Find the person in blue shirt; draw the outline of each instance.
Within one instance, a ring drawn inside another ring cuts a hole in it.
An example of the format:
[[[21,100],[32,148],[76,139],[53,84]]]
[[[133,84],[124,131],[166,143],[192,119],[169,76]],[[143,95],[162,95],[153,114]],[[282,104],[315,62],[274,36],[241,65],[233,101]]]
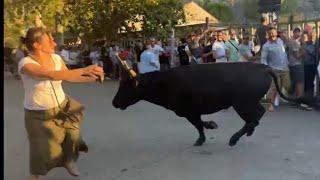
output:
[[[160,66],[159,59],[155,53],[154,53],[151,45],[151,41],[147,41],[146,44],[146,48],[141,55],[140,60],[140,61],[138,64],[139,74],[144,74],[149,72],[160,71]]]

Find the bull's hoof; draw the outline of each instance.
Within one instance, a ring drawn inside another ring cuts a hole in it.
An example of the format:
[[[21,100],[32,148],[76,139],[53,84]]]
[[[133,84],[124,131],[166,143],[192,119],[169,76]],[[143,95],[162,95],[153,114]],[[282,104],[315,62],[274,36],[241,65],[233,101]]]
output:
[[[205,138],[199,138],[194,144],[193,146],[203,146],[201,145],[205,142]]]
[[[235,134],[230,138],[229,142],[229,146],[231,146],[231,147],[237,144],[237,143],[239,139],[240,138],[238,134],[237,133]]]
[[[204,122],[203,125],[206,129],[217,129],[218,127],[218,125],[213,121],[207,121],[209,122]]]

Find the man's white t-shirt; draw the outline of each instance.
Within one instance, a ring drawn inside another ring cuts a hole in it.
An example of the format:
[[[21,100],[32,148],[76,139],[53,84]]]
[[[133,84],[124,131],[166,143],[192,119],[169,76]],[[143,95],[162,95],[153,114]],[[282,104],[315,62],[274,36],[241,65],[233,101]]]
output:
[[[34,79],[28,75],[21,72],[21,70],[25,65],[30,63],[35,64],[41,66],[38,62],[32,59],[32,58],[28,56],[21,59],[18,66],[18,71],[20,76],[22,80],[25,93],[24,94],[24,107],[29,110],[47,110],[58,106],[57,100],[58,99],[60,105],[65,99],[65,94],[61,85],[62,81],[51,81],[57,96],[57,99],[55,97],[54,92],[49,80],[38,80]],[[52,54],[52,58],[55,64],[55,70],[57,71],[61,70],[63,61],[61,57],[56,54]]]
[[[216,54],[216,58],[215,56],[217,62],[227,62],[226,55],[226,51],[227,47],[225,46],[224,42],[215,41],[212,46],[212,52],[213,50]]]

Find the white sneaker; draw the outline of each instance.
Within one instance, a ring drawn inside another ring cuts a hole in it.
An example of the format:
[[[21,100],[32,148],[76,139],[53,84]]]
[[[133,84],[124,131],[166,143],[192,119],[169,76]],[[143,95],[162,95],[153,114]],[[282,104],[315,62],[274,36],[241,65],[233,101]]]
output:
[[[302,104],[304,103],[300,104],[300,107],[304,109],[304,110],[311,111],[314,109],[306,104]]]

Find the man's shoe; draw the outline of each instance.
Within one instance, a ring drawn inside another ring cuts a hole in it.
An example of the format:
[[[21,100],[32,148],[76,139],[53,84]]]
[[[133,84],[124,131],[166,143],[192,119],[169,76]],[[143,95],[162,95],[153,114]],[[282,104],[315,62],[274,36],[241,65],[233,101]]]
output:
[[[312,111],[314,109],[312,108],[306,104],[302,104],[304,103],[300,104],[300,107],[304,110],[308,111]]]

